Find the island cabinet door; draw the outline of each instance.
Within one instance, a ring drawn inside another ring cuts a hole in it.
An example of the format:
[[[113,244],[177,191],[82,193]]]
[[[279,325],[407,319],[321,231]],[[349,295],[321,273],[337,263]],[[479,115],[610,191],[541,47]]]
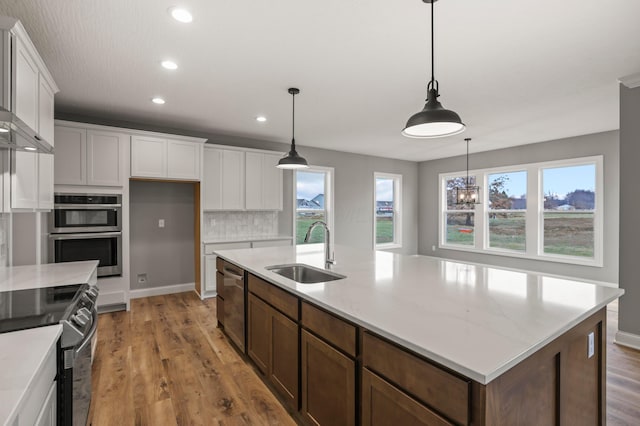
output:
[[[251,293],[249,293],[247,306],[248,310],[247,341],[249,357],[253,360],[261,372],[266,375],[269,374],[271,343],[270,323],[271,309],[266,303]]]
[[[270,320],[271,330],[271,361],[269,378],[278,392],[284,399],[292,410],[297,411],[299,407],[299,375],[299,359],[298,355],[299,339],[299,329],[298,324],[294,322],[276,310],[272,310],[272,314]]]
[[[306,423],[313,425],[343,425],[348,426],[355,425],[355,362],[323,341],[303,329],[301,334],[302,354],[302,406],[301,413]]]
[[[362,378],[362,426],[385,425],[445,426],[454,425],[449,422],[380,377],[366,369],[363,369]]]

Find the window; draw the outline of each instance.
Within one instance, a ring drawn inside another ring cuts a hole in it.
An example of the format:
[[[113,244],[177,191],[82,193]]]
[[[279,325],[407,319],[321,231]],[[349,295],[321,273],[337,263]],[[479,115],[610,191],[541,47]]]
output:
[[[379,173],[374,173],[375,190],[374,199],[374,248],[378,249],[393,248],[398,248],[402,246],[401,207],[402,179],[402,175]]]
[[[512,172],[494,173],[488,174],[488,204],[487,208],[488,238],[488,247],[523,252],[526,248],[526,205],[527,171],[516,171]]]
[[[469,184],[475,184],[476,180],[481,188],[481,204],[471,205],[455,205],[455,187],[465,185],[464,172],[440,174],[440,248],[483,252],[492,254],[597,266],[602,266],[602,202],[603,198],[602,171],[602,156],[471,171]]]
[[[467,175],[462,176],[449,176],[445,178],[446,198],[446,208],[444,212],[445,230],[445,240],[446,244],[469,246],[474,246],[475,242],[475,205],[456,204],[456,195],[455,188],[464,186],[467,182]],[[469,175],[468,185],[476,185],[476,176]]]
[[[333,202],[332,195],[333,185],[332,183],[333,169],[313,166],[303,171],[294,171],[294,199],[296,215],[294,223],[294,234],[296,237],[296,244],[305,244],[304,240],[307,231],[312,224],[317,221],[322,221],[326,223],[333,232]],[[324,230],[320,227],[316,227],[313,231],[307,243],[319,243],[324,242]]]

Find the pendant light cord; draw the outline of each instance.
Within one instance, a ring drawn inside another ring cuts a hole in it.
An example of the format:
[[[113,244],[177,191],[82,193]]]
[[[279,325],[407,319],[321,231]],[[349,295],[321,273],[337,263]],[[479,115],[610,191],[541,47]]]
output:
[[[431,78],[431,84],[433,85],[435,81],[434,72],[434,6],[435,0],[432,0],[431,5],[431,69],[432,73]]]
[[[470,186],[469,179],[469,141],[472,139],[468,138],[467,138],[465,139],[466,143],[466,186],[468,187]]]
[[[295,149],[295,93],[292,93],[292,145],[294,151]]]

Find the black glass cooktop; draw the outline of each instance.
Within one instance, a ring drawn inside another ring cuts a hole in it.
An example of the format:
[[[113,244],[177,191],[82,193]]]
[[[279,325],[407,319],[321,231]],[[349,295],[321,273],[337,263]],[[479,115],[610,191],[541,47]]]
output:
[[[73,312],[82,292],[87,285],[76,284],[64,286],[31,289],[0,292],[0,333],[8,332],[56,324],[63,319],[68,319]]]

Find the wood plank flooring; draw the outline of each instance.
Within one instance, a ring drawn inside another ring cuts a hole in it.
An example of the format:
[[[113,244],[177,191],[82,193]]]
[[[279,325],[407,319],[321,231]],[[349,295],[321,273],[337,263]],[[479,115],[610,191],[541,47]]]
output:
[[[131,311],[103,314],[99,316],[98,339],[99,343],[93,367],[93,396],[89,419],[90,424],[97,426],[108,425],[295,425],[294,421],[260,379],[254,369],[245,363],[216,326],[215,299],[201,301],[194,292],[131,300]],[[612,426],[640,426],[640,352],[613,344],[613,336],[617,328],[617,304],[608,307],[607,382],[607,425]]]
[[[88,422],[94,426],[109,425],[295,425],[293,420],[252,369],[230,345],[216,325],[215,299],[201,301],[193,292],[131,300],[131,311],[103,314],[99,315],[98,344],[93,367],[93,397]]]

